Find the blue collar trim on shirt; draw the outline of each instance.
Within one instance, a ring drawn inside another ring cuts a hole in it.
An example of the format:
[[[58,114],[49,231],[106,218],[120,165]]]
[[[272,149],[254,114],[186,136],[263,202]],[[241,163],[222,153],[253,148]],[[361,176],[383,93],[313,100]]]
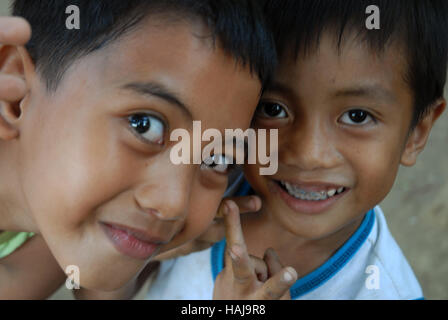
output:
[[[296,299],[315,289],[323,284],[331,278],[341,269],[347,264],[366,240],[371,231],[375,221],[375,214],[373,208],[365,216],[360,226],[357,230],[344,244],[341,248],[322,265],[307,275],[297,280],[297,281],[290,290],[291,296],[292,299]],[[216,278],[223,268],[224,262],[224,255],[226,244],[225,239],[213,246],[211,250],[211,263],[213,280],[216,280]]]
[[[224,266],[224,258],[226,243],[225,239],[223,239],[223,240],[213,245],[211,251],[211,256],[212,276],[214,281],[215,281],[219,273],[223,270]]]
[[[237,190],[234,196],[247,196],[253,194],[254,194],[254,192],[252,188],[248,182],[246,181],[248,180],[243,180],[243,181]]]
[[[375,221],[375,214],[373,210],[370,210],[365,216],[360,226],[357,230],[344,244],[340,249],[322,265],[307,275],[297,280],[297,281],[290,290],[292,299],[296,299],[301,296],[315,289],[323,284],[331,278],[349,262],[368,237],[371,231]]]

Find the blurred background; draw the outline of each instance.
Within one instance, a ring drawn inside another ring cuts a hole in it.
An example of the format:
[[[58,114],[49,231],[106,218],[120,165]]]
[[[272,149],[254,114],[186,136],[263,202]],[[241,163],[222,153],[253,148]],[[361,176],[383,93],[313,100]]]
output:
[[[417,165],[411,168],[401,168],[394,188],[381,205],[392,233],[403,251],[421,284],[426,299],[448,299],[448,109],[435,126],[426,149],[420,157]],[[0,15],[9,15],[9,0],[0,0]],[[51,298],[55,299],[69,298],[70,294],[63,288]]]

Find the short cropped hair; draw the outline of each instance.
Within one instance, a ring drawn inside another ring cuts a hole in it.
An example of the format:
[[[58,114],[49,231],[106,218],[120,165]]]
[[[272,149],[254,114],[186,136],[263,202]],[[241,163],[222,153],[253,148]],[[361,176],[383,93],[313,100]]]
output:
[[[414,96],[414,115],[411,126],[412,128],[424,117],[430,106],[443,96],[447,73],[448,41],[448,0],[280,0],[267,0],[265,4],[265,14],[268,22],[273,30],[279,56],[291,50],[296,56],[300,53],[308,53],[312,50],[317,49],[322,32],[331,32],[334,36],[339,50],[346,32],[354,32],[359,41],[365,41],[370,48],[379,53],[383,51],[393,42],[397,41],[406,52],[407,66],[407,74],[403,75]],[[367,17],[366,10],[369,5],[376,5],[380,11],[380,30],[369,30],[366,26]]]
[[[275,67],[277,59],[272,35],[265,26],[262,9],[257,0],[93,0],[13,0],[12,5],[13,15],[22,16],[30,22],[32,29],[32,37],[26,47],[49,91],[54,91],[68,68],[74,61],[106,46],[134,28],[143,20],[157,14],[172,14],[180,19],[190,18],[202,20],[210,31],[213,42],[219,41],[219,45],[240,64],[249,66],[252,72],[258,75],[263,84],[267,82]],[[80,30],[67,30],[66,25],[67,17],[66,8],[71,5],[77,5],[80,11]]]

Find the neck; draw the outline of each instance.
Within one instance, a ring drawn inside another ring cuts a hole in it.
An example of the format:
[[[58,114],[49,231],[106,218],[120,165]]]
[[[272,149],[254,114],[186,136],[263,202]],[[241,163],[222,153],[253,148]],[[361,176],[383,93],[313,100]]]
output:
[[[26,205],[17,175],[16,164],[12,161],[11,161],[13,153],[9,150],[9,152],[5,152],[1,142],[0,143],[0,169],[0,230],[11,231],[36,231],[35,224],[31,216],[27,214]]]
[[[292,233],[289,231],[279,222],[264,208],[261,212],[253,215],[247,216],[243,222],[243,228],[245,235],[249,252],[251,254],[262,257],[266,249],[270,247],[274,249],[278,255],[283,265],[294,267],[299,275],[305,275],[316,269],[331,257],[353,234],[359,227],[362,221],[363,216],[334,233],[318,239],[308,239]]]

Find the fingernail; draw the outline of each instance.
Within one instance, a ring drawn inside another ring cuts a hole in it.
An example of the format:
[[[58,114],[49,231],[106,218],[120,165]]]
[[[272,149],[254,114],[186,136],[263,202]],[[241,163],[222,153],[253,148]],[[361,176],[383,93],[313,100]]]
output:
[[[223,215],[228,215],[230,210],[226,201],[223,206]]]
[[[250,205],[251,209],[255,211],[257,208],[257,202],[253,197],[250,202]]]
[[[236,255],[232,252],[233,251],[229,249],[229,255],[231,256],[232,260],[237,261],[238,259],[237,255]]]
[[[229,201],[226,201],[226,205],[228,210],[228,213],[233,210],[233,211],[238,210],[238,206],[231,200],[227,200]]]
[[[284,272],[283,277],[284,282],[289,283],[293,281],[296,277],[296,273],[294,269],[288,268],[288,270]]]

